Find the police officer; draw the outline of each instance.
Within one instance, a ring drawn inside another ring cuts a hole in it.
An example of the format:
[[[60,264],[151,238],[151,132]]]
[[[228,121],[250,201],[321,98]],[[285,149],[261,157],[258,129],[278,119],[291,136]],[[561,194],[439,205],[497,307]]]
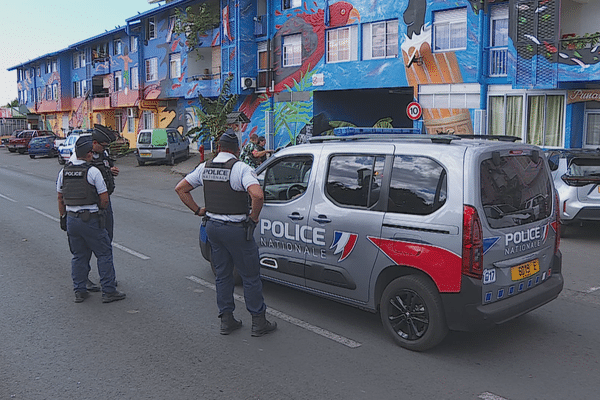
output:
[[[70,249],[73,256],[71,264],[76,303],[83,302],[89,295],[86,285],[89,271],[89,264],[92,251],[97,259],[97,265],[102,287],[102,302],[107,303],[124,299],[126,295],[116,289],[111,241],[105,228],[103,219],[99,211],[106,209],[109,199],[106,185],[100,171],[89,164],[93,156],[92,152],[93,144],[90,136],[82,136],[77,141],[75,147],[76,160],[67,164],[60,172],[57,179],[58,207],[61,218],[61,228],[67,231]]]
[[[110,197],[114,191],[115,187],[115,178],[119,173],[119,169],[114,165],[114,161],[110,156],[107,150],[108,145],[116,139],[116,135],[109,135],[106,130],[95,128],[91,136],[93,145],[93,156],[90,164],[98,168],[101,173],[106,185],[109,197],[109,203],[107,208],[103,211],[105,220],[105,227],[108,231],[109,237],[112,243],[114,231],[114,217]],[[94,292],[100,291],[101,287],[93,282],[88,277],[87,286],[87,290]],[[74,153],[69,160],[72,162],[78,158]]]
[[[241,327],[242,322],[234,318],[233,313],[235,308],[233,271],[235,267],[243,281],[245,304],[252,317],[251,336],[262,336],[274,331],[277,325],[268,321],[265,317],[266,306],[263,299],[258,247],[252,235],[263,205],[263,193],[253,169],[239,160],[239,141],[234,131],[229,128],[221,137],[218,143],[218,154],[212,161],[203,163],[179,182],[175,189],[183,203],[198,216],[205,216],[208,240],[211,246],[211,258],[216,271],[217,304],[221,321],[220,334],[227,335]],[[189,192],[200,185],[204,186],[205,207],[199,207]],[[251,201],[251,209],[249,205],[249,197]]]

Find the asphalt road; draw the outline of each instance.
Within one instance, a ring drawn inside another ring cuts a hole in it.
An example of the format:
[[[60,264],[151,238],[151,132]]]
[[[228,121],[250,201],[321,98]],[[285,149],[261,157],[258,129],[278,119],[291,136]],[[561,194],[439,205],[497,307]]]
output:
[[[83,303],[74,304],[70,275],[70,256],[65,234],[58,227],[55,180],[60,167],[55,159],[32,159],[0,149],[0,399],[420,399],[596,399],[600,388],[600,345],[597,340],[600,326],[600,231],[597,226],[572,228],[562,243],[565,289],[557,300],[514,321],[488,331],[476,333],[451,332],[441,345],[425,353],[414,353],[395,346],[383,331],[378,315],[265,282],[264,297],[280,330],[263,338],[250,337],[250,317],[240,300],[236,312],[245,326],[230,336],[220,336],[212,273],[198,251],[198,219],[182,205],[173,189],[182,176],[199,162],[198,154],[174,168],[164,165],[137,166],[134,156],[121,157],[117,163],[121,170],[112,200],[116,220],[114,255],[119,287],[129,297],[117,303],[103,304],[96,293]],[[99,279],[93,263],[91,278]]]

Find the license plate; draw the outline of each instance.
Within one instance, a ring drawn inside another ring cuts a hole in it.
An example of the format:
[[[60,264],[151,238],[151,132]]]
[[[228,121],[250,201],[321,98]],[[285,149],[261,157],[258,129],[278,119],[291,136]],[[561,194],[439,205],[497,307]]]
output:
[[[151,153],[141,152],[140,153],[140,157],[151,157],[152,155]]]
[[[531,261],[515,266],[511,268],[511,276],[513,281],[517,281],[531,276],[540,271],[539,262],[540,260],[536,259]]]

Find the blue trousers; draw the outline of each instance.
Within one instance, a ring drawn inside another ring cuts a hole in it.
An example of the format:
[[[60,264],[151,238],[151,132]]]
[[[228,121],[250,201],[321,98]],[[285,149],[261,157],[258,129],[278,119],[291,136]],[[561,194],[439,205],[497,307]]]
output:
[[[260,278],[260,269],[258,247],[254,239],[247,241],[244,227],[240,225],[230,225],[214,220],[208,220],[206,226],[206,232],[211,248],[211,258],[216,271],[216,282],[217,304],[220,316],[226,312],[233,312],[235,308],[234,295],[234,280],[233,271],[235,267],[243,282],[244,296],[247,310],[254,315],[260,314],[265,311],[266,307],[262,293],[262,282]]]
[[[73,254],[71,266],[72,268],[71,274],[75,291],[86,291],[86,286],[90,268],[89,263],[93,252],[97,259],[97,266],[103,293],[110,293],[116,291],[115,280],[115,274],[111,242],[107,230],[100,227],[100,223],[97,216],[93,216],[86,222],[79,217],[72,216],[67,214],[67,231],[71,253]]]

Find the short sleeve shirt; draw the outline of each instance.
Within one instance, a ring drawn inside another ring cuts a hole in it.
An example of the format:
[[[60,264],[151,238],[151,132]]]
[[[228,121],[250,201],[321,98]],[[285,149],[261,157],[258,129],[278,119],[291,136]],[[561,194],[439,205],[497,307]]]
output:
[[[236,162],[231,170],[230,177],[230,185],[233,190],[240,191],[247,191],[248,187],[254,184],[259,184],[255,171],[248,165],[242,162]],[[206,163],[202,163],[193,171],[184,178],[193,188],[203,185],[202,176]],[[236,222],[242,221],[245,217],[238,215],[224,215],[209,213],[206,214],[211,218],[225,221]],[[232,153],[220,152],[212,161],[219,163],[224,163],[235,157]]]
[[[94,186],[99,194],[107,192],[107,188],[100,170],[93,166],[88,169],[87,179],[88,183]],[[76,206],[66,206],[66,211],[76,212],[86,210],[93,212],[99,211],[97,203],[92,205]],[[62,194],[63,178],[63,170],[62,168],[58,175],[57,182],[57,192]],[[76,159],[72,161],[74,165],[80,165],[85,163],[85,160]]]

